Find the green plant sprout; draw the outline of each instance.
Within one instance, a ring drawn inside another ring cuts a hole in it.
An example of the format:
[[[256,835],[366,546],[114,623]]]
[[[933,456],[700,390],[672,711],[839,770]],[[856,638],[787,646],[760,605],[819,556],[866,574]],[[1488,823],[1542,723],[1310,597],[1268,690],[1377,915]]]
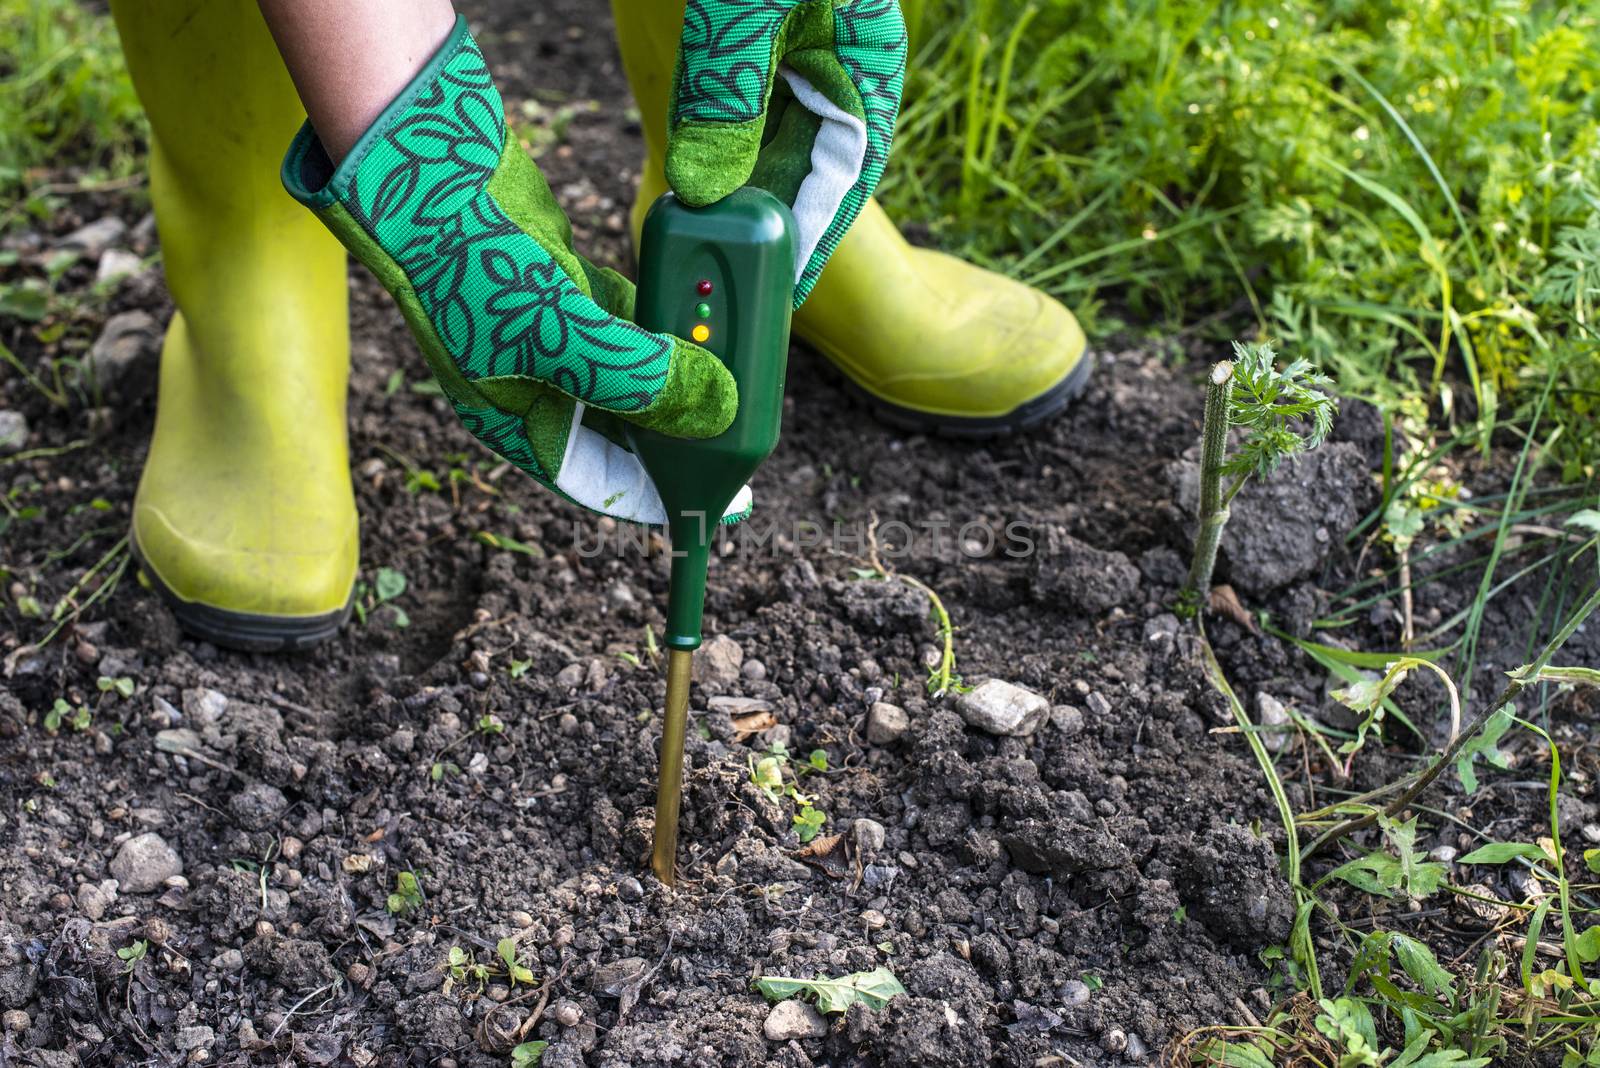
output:
[[[406,914],[425,907],[425,900],[417,876],[413,871],[406,870],[396,873],[396,890],[386,898],[386,908],[391,914],[400,915]]]
[[[147,955],[149,943],[144,939],[140,939],[128,946],[117,950],[115,955],[125,963],[121,974],[128,975],[132,973],[135,968]]]
[[[750,779],[774,804],[781,804],[785,798],[792,800],[795,807],[791,822],[801,842],[809,842],[816,838],[827,820],[826,814],[816,807],[814,797],[798,790],[797,783],[807,773],[828,771],[827,753],[821,749],[812,750],[805,764],[794,765],[785,745],[777,742],[761,760],[748,757]]]
[[[1221,537],[1229,518],[1229,505],[1251,478],[1266,478],[1284,458],[1320,446],[1331,430],[1338,403],[1323,390],[1331,389],[1331,381],[1302,359],[1291,361],[1281,372],[1276,369],[1277,354],[1270,343],[1245,344],[1233,342],[1234,360],[1217,362],[1208,375],[1202,431],[1199,528],[1189,574],[1180,596],[1180,607],[1193,616],[1209,594]],[[1241,443],[1229,454],[1230,431],[1236,427],[1246,431]]]
[[[410,619],[406,612],[393,602],[405,593],[408,584],[405,575],[396,569],[385,566],[377,569],[371,585],[364,580],[358,582],[353,603],[353,609],[359,621],[364,625],[371,613],[384,604],[391,604],[393,612],[393,627],[404,628],[410,626]]]
[[[75,706],[62,698],[57,698],[50,710],[46,712],[42,723],[47,733],[56,734],[65,726],[80,733],[88,729],[92,721],[92,712],[87,706],[82,704]]]

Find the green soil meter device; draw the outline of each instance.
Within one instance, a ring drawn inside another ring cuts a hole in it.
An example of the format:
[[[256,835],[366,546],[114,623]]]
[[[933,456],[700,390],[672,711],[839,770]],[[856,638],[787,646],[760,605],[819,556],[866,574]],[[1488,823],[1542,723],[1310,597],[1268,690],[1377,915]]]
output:
[[[661,496],[667,515],[672,554],[665,644],[669,651],[652,869],[664,884],[673,885],[691,656],[699,646],[710,549],[722,516],[740,495],[749,478],[774,449],[779,438],[795,273],[794,221],[788,208],[771,194],[748,186],[709,206],[692,209],[667,192],[651,207],[642,229],[635,319],[644,328],[689,339],[714,353],[730,371],[738,387],[738,411],[729,429],[714,438],[689,441],[630,426],[629,440]]]

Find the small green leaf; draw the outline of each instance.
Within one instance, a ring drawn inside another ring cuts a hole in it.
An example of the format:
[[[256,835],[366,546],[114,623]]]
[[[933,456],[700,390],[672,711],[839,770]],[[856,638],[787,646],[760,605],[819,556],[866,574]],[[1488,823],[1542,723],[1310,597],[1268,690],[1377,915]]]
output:
[[[799,807],[793,818],[793,824],[802,842],[811,842],[820,832],[827,816],[810,805]]]
[[[882,1009],[893,997],[907,993],[889,968],[880,967],[871,971],[855,973],[835,979],[809,980],[765,975],[756,981],[756,989],[771,1001],[780,1001],[796,995],[814,995],[819,1011],[826,1013],[841,1013],[859,1001],[870,1009]]]
[[[550,1042],[544,1040],[534,1040],[519,1044],[511,1050],[511,1062],[512,1068],[534,1068],[539,1065]]]
[[[1464,864],[1498,865],[1520,857],[1524,857],[1545,863],[1551,862],[1544,850],[1539,846],[1529,843],[1506,842],[1508,843],[1491,843],[1481,847],[1460,858],[1458,862]],[[1589,852],[1600,852],[1590,850],[1585,853],[1586,860]]]
[[[402,595],[407,587],[407,580],[403,573],[391,567],[380,567],[376,573],[374,581],[374,592],[378,603],[384,603],[392,600]]]
[[[828,759],[826,750],[819,748],[812,751],[808,757],[808,763],[814,769],[820,771],[826,771],[828,767]]]
[[[508,670],[509,675],[512,679],[516,679],[520,678],[527,673],[533,664],[533,659],[521,660],[512,659],[509,663]]]

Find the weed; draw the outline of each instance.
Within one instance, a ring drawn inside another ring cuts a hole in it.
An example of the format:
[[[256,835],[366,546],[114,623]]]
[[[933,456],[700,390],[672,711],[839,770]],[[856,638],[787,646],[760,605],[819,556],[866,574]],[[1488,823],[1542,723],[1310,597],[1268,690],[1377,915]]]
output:
[[[64,725],[79,733],[88,729],[92,720],[92,711],[85,705],[73,705],[64,699],[57,697],[52,707],[45,715],[43,722],[46,731],[52,734],[58,733]]]
[[[1276,352],[1269,343],[1246,345],[1234,342],[1235,360],[1216,363],[1208,378],[1203,422],[1200,479],[1200,525],[1187,582],[1180,596],[1187,613],[1194,614],[1211,588],[1211,578],[1232,500],[1252,477],[1264,478],[1285,458],[1321,444],[1331,429],[1337,403],[1323,391],[1332,387],[1329,379],[1313,371],[1306,360],[1293,360],[1280,372],[1276,367]],[[1230,431],[1236,427],[1245,430],[1242,440],[1229,452]]]
[[[384,605],[390,605],[392,627],[403,628],[410,626],[409,616],[399,605],[391,603],[405,593],[408,585],[405,575],[396,569],[386,566],[378,568],[370,585],[365,579],[357,583],[353,604],[354,611],[360,623],[365,624],[371,614]]]
[[[122,974],[126,975],[131,974],[136,966],[145,959],[148,951],[148,940],[140,939],[128,946],[117,950],[115,955],[124,962]]]
[[[404,915],[424,907],[426,902],[416,875],[410,869],[396,873],[396,890],[386,898],[386,908],[391,914]]]
[[[544,1054],[549,1044],[548,1040],[533,1040],[519,1044],[510,1051],[511,1063],[512,1068],[534,1068],[541,1063]]]
[[[816,838],[827,820],[826,814],[816,807],[813,796],[800,792],[797,785],[801,777],[809,772],[825,772],[828,766],[826,752],[820,749],[812,751],[804,764],[794,765],[785,746],[780,743],[774,745],[767,755],[759,760],[748,758],[750,781],[777,805],[787,798],[794,803],[792,824],[801,842],[809,842]]]

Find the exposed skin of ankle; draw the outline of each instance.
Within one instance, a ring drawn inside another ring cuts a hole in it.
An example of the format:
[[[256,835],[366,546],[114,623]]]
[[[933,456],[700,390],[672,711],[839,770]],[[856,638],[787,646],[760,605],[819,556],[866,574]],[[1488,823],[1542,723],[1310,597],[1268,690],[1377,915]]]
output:
[[[333,162],[339,163],[369,127],[437,51],[452,30],[456,16],[451,0],[259,0],[259,5],[314,128]]]

